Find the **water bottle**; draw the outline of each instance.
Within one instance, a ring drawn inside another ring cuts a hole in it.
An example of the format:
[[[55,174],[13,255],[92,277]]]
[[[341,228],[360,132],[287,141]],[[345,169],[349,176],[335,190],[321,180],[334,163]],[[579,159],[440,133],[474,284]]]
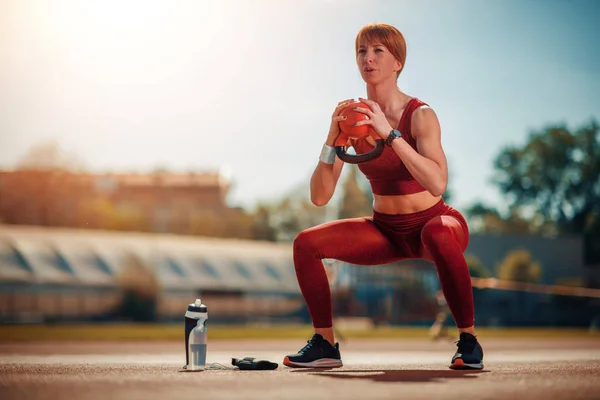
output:
[[[196,299],[195,303],[189,304],[185,316],[185,336],[186,358],[186,370],[191,371],[200,371],[205,369],[206,360],[207,338],[206,322],[208,318],[208,314],[206,305],[202,304],[201,299]]]

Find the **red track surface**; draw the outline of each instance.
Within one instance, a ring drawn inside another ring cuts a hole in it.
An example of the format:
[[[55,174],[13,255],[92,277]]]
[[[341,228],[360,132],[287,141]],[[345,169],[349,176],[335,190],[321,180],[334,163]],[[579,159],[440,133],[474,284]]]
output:
[[[600,339],[572,339],[481,340],[485,351],[485,370],[476,372],[453,371],[446,367],[455,347],[451,341],[432,342],[425,340],[353,340],[340,344],[345,367],[333,370],[290,369],[281,365],[276,371],[209,370],[198,373],[180,372],[185,359],[183,343],[26,343],[0,345],[0,399],[145,399],[189,398],[202,399],[382,399],[545,399],[600,399]],[[226,341],[209,343],[208,362],[230,366],[231,357],[253,356],[281,363],[283,356],[302,347],[303,342],[280,341]]]

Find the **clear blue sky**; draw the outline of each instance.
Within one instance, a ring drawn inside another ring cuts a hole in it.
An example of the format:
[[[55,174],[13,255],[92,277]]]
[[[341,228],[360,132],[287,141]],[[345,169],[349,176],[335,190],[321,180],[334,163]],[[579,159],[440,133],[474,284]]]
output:
[[[529,131],[556,122],[564,122],[573,128],[600,116],[600,1],[500,0],[343,1],[339,0],[105,1],[60,1],[0,0],[0,167],[11,168],[30,147],[47,139],[56,139],[66,151],[78,154],[91,171],[147,171],[159,166],[181,171],[226,168],[231,174],[234,185],[229,198],[230,203],[251,207],[259,199],[276,198],[309,179],[327,132],[331,112],[339,100],[366,94],[356,66],[353,45],[357,31],[368,22],[384,22],[397,26],[405,35],[408,45],[407,63],[398,83],[401,89],[430,103],[441,120],[443,142],[451,168],[451,185],[458,208],[480,199],[498,204],[498,193],[489,182],[493,158],[504,145],[524,143]]]

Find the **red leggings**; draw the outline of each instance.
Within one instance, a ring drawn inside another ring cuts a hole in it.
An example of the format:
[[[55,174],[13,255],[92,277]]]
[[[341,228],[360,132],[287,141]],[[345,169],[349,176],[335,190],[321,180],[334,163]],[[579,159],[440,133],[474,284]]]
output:
[[[463,253],[468,245],[469,233],[466,221],[460,213],[441,201],[427,210],[411,214],[392,215],[374,212],[372,217],[346,219],[327,223],[302,231],[294,241],[294,261],[297,278],[315,328],[332,327],[331,293],[328,280],[321,260],[325,258],[333,259],[358,265],[377,265],[386,264],[409,258],[422,258],[433,262],[436,266],[442,290],[458,328],[466,328],[474,325],[474,306],[470,275]]]

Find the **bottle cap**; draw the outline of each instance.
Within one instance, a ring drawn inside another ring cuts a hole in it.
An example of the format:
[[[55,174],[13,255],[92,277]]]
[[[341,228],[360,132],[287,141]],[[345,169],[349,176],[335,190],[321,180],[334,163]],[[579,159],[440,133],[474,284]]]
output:
[[[203,313],[207,312],[207,308],[205,304],[204,306],[201,301],[201,299],[196,299],[195,303],[189,304],[187,310],[193,312],[201,312]]]

